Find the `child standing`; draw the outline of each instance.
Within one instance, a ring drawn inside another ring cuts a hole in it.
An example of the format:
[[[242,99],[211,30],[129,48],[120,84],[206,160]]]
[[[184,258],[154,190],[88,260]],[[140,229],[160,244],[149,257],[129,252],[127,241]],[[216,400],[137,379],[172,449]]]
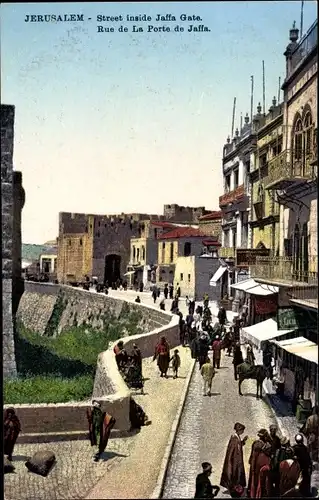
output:
[[[170,361],[172,361],[173,375],[174,373],[173,378],[178,378],[178,370],[180,366],[181,362],[179,354],[179,352],[176,348],[174,351],[174,355],[172,357]]]

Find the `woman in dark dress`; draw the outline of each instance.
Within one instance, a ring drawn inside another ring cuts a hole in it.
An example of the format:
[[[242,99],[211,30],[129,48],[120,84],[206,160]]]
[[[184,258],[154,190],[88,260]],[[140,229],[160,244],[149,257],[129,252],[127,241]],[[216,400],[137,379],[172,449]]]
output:
[[[11,462],[12,460],[12,456],[14,447],[19,434],[21,431],[21,425],[19,420],[15,413],[14,408],[8,408],[4,414],[4,455],[6,455]]]

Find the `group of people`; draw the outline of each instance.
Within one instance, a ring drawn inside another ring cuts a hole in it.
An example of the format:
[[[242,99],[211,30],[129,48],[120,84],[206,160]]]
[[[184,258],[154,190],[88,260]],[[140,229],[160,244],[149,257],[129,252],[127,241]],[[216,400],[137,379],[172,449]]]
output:
[[[291,445],[287,437],[278,438],[276,425],[271,425],[269,429],[260,429],[255,440],[252,445],[249,461],[250,466],[248,483],[247,485],[243,453],[243,449],[249,436],[242,437],[246,427],[238,421],[234,427],[234,431],[228,443],[219,486],[211,484],[209,477],[212,472],[212,466],[208,461],[202,464],[203,472],[197,476],[195,498],[214,498],[218,493],[221,486],[225,488],[232,498],[239,498],[244,496],[248,498],[297,497],[311,497],[311,476],[313,468],[312,460],[302,435],[298,433],[295,437],[295,444]]]
[[[123,341],[120,341],[114,346],[113,350],[118,368],[129,388],[141,390],[142,395],[144,391],[144,380],[142,372],[142,355],[141,351],[136,343],[133,343],[132,351],[129,354],[126,349],[125,350]]]

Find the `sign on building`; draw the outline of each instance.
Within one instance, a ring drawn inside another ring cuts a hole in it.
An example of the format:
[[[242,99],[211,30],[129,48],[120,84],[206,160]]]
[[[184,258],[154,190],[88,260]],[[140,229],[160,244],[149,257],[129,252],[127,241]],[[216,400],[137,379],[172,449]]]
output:
[[[277,312],[277,326],[278,330],[302,330],[306,329],[308,330],[317,329],[317,315],[313,312],[293,307],[278,307]]]
[[[270,253],[270,249],[259,249],[255,248],[257,249],[236,249],[236,267],[247,268],[251,266],[256,265],[256,257],[269,257]]]
[[[257,297],[254,298],[255,306],[255,310],[256,314],[261,315],[269,314],[271,313],[275,313],[277,310],[277,298],[274,296],[268,296],[270,297],[265,297],[261,298]]]

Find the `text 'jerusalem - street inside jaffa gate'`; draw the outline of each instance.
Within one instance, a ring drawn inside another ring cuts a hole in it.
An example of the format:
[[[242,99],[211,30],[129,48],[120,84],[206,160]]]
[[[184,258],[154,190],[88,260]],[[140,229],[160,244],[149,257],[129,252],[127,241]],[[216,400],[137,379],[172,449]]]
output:
[[[177,499],[318,497],[319,481],[318,343],[317,86],[317,3],[288,1],[10,3],[2,4],[1,65],[1,154],[4,443],[4,500],[119,499]]]

